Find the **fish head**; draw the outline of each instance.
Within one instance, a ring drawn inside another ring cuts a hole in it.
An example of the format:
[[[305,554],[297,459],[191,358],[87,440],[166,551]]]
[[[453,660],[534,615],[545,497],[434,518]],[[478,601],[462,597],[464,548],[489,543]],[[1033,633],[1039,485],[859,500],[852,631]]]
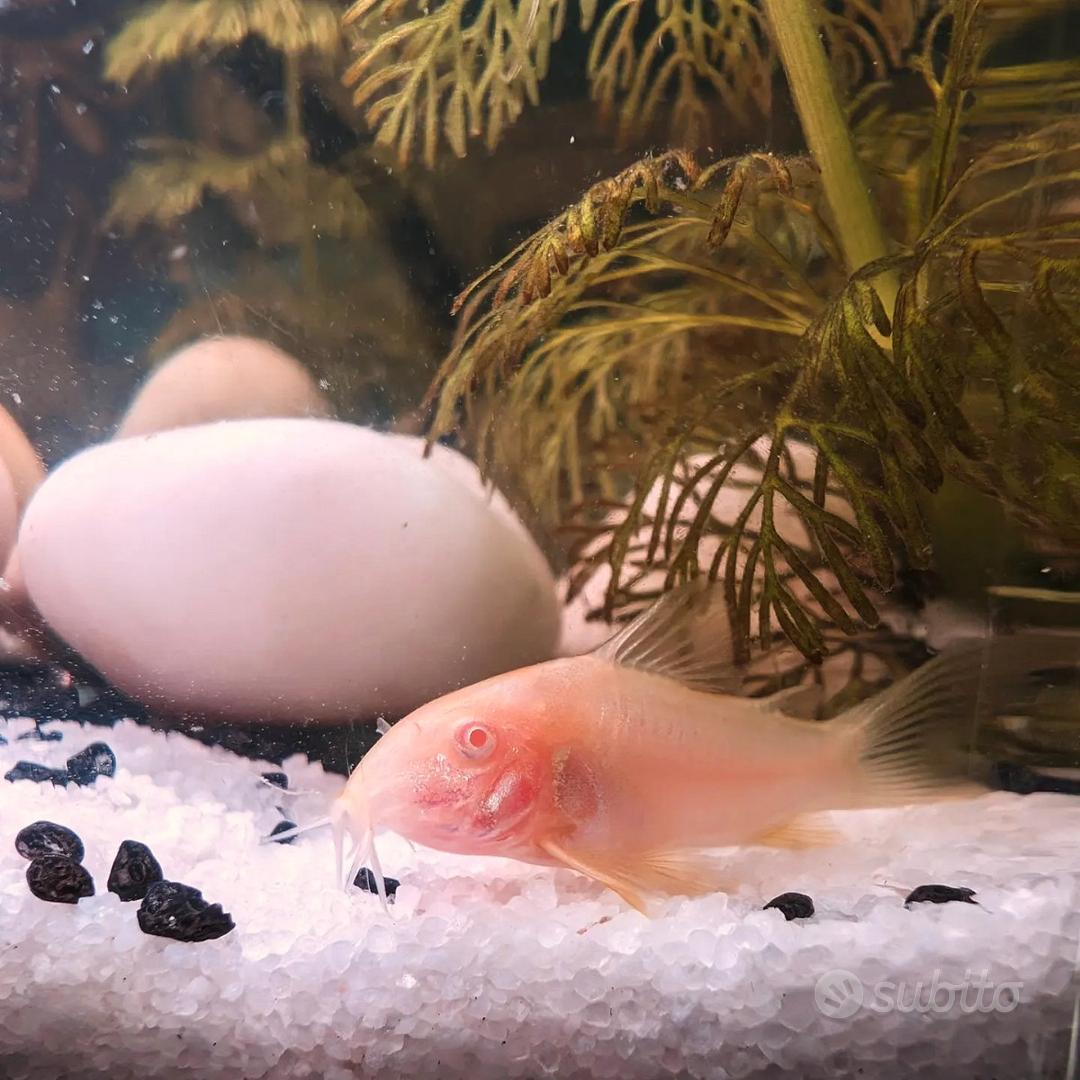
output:
[[[531,693],[528,668],[447,695],[421,707],[391,727],[358,765],[343,795],[363,813],[367,830],[390,830],[426,846],[462,854],[510,854],[527,845],[529,832],[550,801],[551,757],[544,734],[545,696]]]

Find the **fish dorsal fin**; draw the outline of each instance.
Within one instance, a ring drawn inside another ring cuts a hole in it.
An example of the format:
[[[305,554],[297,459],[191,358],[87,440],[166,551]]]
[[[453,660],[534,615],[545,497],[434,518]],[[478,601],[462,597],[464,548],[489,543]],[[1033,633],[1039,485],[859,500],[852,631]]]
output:
[[[594,655],[620,665],[671,678],[695,690],[717,693],[731,693],[739,688],[742,676],[734,661],[734,648],[729,616],[722,589],[702,578],[698,578],[667,593],[629,623],[595,651]]]

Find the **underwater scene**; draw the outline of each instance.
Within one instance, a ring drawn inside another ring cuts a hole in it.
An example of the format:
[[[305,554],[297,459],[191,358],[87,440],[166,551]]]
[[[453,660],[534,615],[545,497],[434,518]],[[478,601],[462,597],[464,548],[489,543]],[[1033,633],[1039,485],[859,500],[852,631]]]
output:
[[[0,1080],[630,1080],[1080,1077],[1080,0],[0,0]]]

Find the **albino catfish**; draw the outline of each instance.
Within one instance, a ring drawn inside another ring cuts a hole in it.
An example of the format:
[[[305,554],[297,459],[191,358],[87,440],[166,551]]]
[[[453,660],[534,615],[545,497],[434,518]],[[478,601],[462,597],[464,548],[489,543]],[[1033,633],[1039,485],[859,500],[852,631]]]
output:
[[[606,885],[640,911],[653,894],[698,895],[721,887],[707,850],[742,843],[789,847],[828,842],[830,834],[803,819],[807,815],[835,809],[893,805],[978,791],[973,743],[977,716],[987,705],[1019,707],[1039,689],[1038,670],[1077,663],[1080,651],[1077,637],[1042,632],[971,643],[935,658],[880,695],[829,722],[815,723],[786,717],[771,699],[755,700],[730,694],[739,682],[722,595],[691,585],[668,594],[592,654],[540,663],[452,692],[416,710],[388,730],[355,770],[328,817],[336,834],[339,864],[346,833],[355,844],[348,882],[369,859],[382,895],[382,876],[373,842],[376,832],[388,829],[416,843],[453,853],[494,855],[572,869]]]

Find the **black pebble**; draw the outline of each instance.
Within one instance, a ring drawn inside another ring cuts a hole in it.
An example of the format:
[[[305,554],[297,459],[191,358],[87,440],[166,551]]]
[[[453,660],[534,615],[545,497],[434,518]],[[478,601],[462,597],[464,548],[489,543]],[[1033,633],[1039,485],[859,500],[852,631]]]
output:
[[[40,783],[45,782],[51,782],[55,785],[66,786],[70,778],[67,770],[55,769],[33,762],[20,761],[4,775],[4,779],[9,781],[28,780]]]
[[[905,899],[905,906],[909,906],[914,903],[927,903],[941,904],[951,902],[963,902],[973,904],[978,904],[973,898],[976,894],[974,890],[964,887],[954,887],[938,884],[928,884],[916,887]]]
[[[90,873],[79,863],[60,855],[44,855],[33,860],[27,868],[26,879],[32,894],[42,900],[59,903],[76,904],[80,898],[94,895],[94,885]]]
[[[284,772],[278,771],[266,772],[262,774],[262,779],[268,783],[283,790],[288,790],[288,777]]]
[[[777,896],[764,905],[763,910],[776,909],[782,913],[787,921],[810,918],[815,914],[815,909],[812,899],[808,895],[797,892],[788,892]]]
[[[39,723],[32,730],[24,732],[17,737],[17,741],[27,741],[31,740],[42,741],[61,741],[63,737],[62,731],[44,731]]]
[[[77,863],[82,861],[84,854],[84,846],[78,835],[67,827],[48,821],[38,821],[21,829],[15,839],[15,846],[20,856],[31,860],[49,855],[62,856]]]
[[[105,742],[94,742],[67,760],[68,775],[73,782],[80,785],[88,785],[94,783],[99,776],[114,776],[116,767],[116,758],[110,747]]]
[[[124,901],[140,900],[145,897],[150,886],[163,880],[163,873],[160,865],[148,847],[139,841],[126,840],[121,843],[111,868],[107,885],[108,891],[116,894]]]
[[[354,880],[354,885],[365,891],[373,893],[378,892],[375,876],[371,870],[365,867],[358,872]],[[385,877],[384,882],[387,898],[390,899],[394,897],[400,885],[399,881],[391,877]]]
[[[296,828],[296,823],[286,819],[278,823],[272,830],[270,836],[272,838],[283,832]],[[272,841],[281,844],[290,844],[295,840],[295,836],[291,836],[283,839]]]
[[[137,913],[139,928],[146,934],[187,942],[195,942],[218,938],[230,932],[235,926],[231,916],[222,910],[221,904],[208,904],[198,889],[176,882],[160,881],[150,885]]]

